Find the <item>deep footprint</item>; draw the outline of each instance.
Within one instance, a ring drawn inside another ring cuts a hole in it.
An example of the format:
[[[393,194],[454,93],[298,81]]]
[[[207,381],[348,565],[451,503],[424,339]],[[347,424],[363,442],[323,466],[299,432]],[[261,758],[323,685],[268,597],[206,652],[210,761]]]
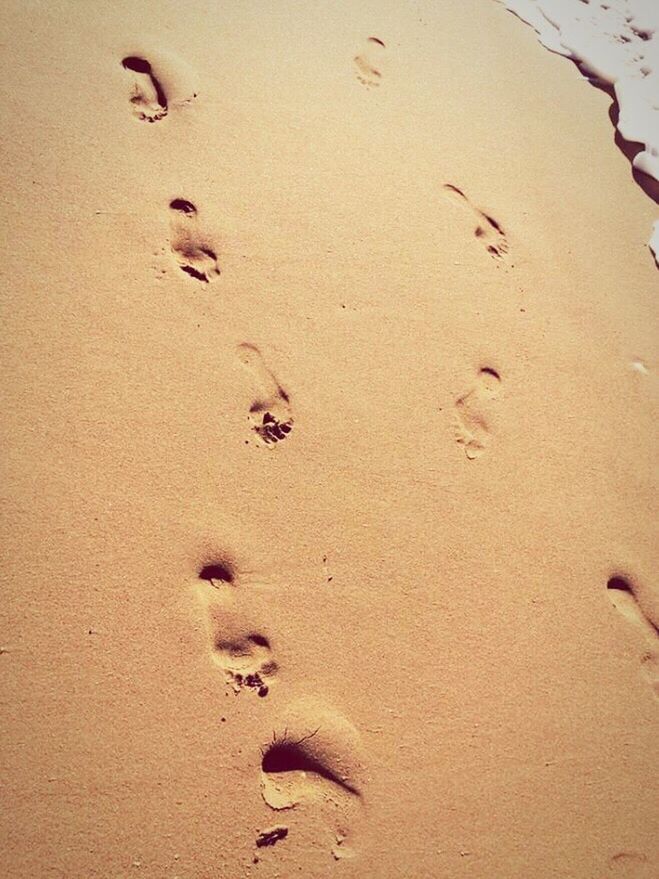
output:
[[[165,117],[168,112],[168,99],[162,86],[155,74],[149,61],[137,56],[126,56],[121,62],[124,69],[131,74],[133,81],[130,96],[130,101],[134,114],[139,120],[151,123],[158,121]]]
[[[170,244],[172,253],[180,269],[189,277],[206,284],[217,278],[221,273],[216,252],[211,242],[200,232],[198,224],[198,210],[192,202],[181,198],[175,198],[170,203]]]
[[[258,395],[250,406],[248,417],[253,433],[258,437],[261,444],[273,446],[288,436],[293,429],[293,419],[289,396],[266,366],[259,350],[251,344],[243,343],[238,348],[238,358],[251,375]]]
[[[499,394],[501,380],[499,374],[493,369],[489,367],[480,369],[475,386],[471,390],[456,401],[457,418],[456,427],[456,441],[463,446],[468,459],[472,460],[482,455],[489,443],[492,430],[491,425],[493,413],[493,404]]]
[[[213,645],[214,661],[224,671],[227,681],[236,693],[245,688],[253,690],[261,697],[267,696],[273,679],[277,675],[278,667],[272,656],[269,640],[261,634],[251,632],[247,634],[218,634]]]
[[[312,698],[302,698],[292,705],[281,715],[278,728],[261,748],[261,793],[266,804],[275,811],[310,808],[318,812],[328,829],[327,842],[335,861],[355,856],[354,841],[359,833],[359,825],[364,815],[364,783],[365,767],[360,737],[355,727],[330,706]]]
[[[490,256],[497,260],[502,259],[507,253],[509,248],[506,236],[502,227],[495,219],[474,206],[463,192],[457,187],[451,184],[444,184],[443,189],[445,196],[452,202],[470,213],[475,221],[474,235],[485,247]]]
[[[230,586],[234,584],[235,580],[235,572],[232,565],[228,562],[222,561],[218,561],[203,566],[198,575],[200,580],[210,583],[216,589],[222,588],[222,586]]]
[[[238,607],[237,597],[240,593],[235,568],[229,561],[222,559],[203,565],[198,574],[199,584],[198,595],[205,611],[210,641],[211,660],[223,671],[226,681],[236,693],[244,689],[254,690],[261,698],[267,696],[278,670],[269,639],[247,624],[246,616]]]
[[[382,79],[382,62],[386,47],[384,42],[376,37],[368,37],[364,50],[354,57],[354,62],[358,81],[368,88],[379,86]]]
[[[267,804],[275,810],[291,809],[301,802],[343,798],[361,798],[363,767],[360,740],[356,729],[334,709],[315,700],[303,699],[291,706],[283,717],[279,729],[274,731],[270,740],[262,746],[261,779],[262,795]]]
[[[607,583],[607,590],[609,598],[613,607],[644,636],[647,643],[647,648],[643,653],[641,659],[642,669],[656,697],[659,698],[659,631],[656,625],[645,615],[638,602],[634,587],[630,581],[620,576],[612,576]]]

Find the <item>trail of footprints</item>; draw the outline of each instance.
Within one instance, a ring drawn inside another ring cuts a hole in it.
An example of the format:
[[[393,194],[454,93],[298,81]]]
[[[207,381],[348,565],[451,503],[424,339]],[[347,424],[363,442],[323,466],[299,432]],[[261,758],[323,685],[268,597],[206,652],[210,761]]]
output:
[[[282,812],[310,802],[319,809],[328,806],[335,826],[332,851],[336,860],[352,855],[348,839],[362,799],[362,760],[360,739],[356,729],[330,706],[314,699],[299,699],[281,712],[271,736],[262,742],[260,776],[262,798],[271,810]],[[221,556],[204,563],[197,572],[195,588],[206,618],[209,642],[209,659],[235,694],[248,692],[265,701],[278,681],[280,666],[269,634],[262,629],[249,607],[249,593],[232,560]],[[237,357],[254,391],[247,416],[251,436],[261,445],[273,447],[289,436],[294,425],[290,397],[267,366],[257,347],[246,342],[237,347]],[[169,202],[169,241],[171,254],[180,271],[197,284],[209,284],[222,274],[215,243],[202,227],[197,206],[188,199],[177,197]],[[121,63],[131,82],[129,100],[133,114],[141,122],[155,123],[164,120],[175,106],[182,106],[196,96],[196,92],[172,101],[172,76],[166,77],[166,63],[155,63],[140,54],[124,56]],[[288,838],[289,827],[282,823],[260,830],[254,842],[258,850],[273,846]]]
[[[322,810],[333,823],[332,853],[337,860],[354,854],[349,841],[360,811],[363,781],[363,754],[359,735],[356,729],[332,707],[315,698],[296,699],[279,713],[277,726],[261,745],[260,785],[262,798],[270,809],[279,813],[309,804]],[[195,588],[207,622],[210,661],[221,670],[227,683],[236,694],[249,690],[264,700],[278,680],[279,666],[270,638],[258,625],[253,625],[250,616],[250,583],[244,582],[230,558],[222,557],[202,565],[198,572]],[[257,848],[273,846],[288,837],[288,824],[279,823],[259,830],[255,843]]]
[[[364,755],[358,730],[332,707],[315,698],[301,698],[281,710],[271,735],[261,743],[260,782],[261,796],[269,808],[282,814],[308,802],[321,809],[327,807],[334,823],[332,853],[337,860],[354,855],[350,840],[363,803]],[[220,557],[205,562],[196,573],[195,589],[207,623],[209,661],[215,665],[235,694],[248,692],[265,701],[279,684],[280,667],[272,639],[250,612],[249,589],[230,558]],[[251,436],[262,446],[274,447],[290,435],[294,424],[290,396],[267,366],[257,347],[245,342],[237,347],[237,357],[252,384],[253,394],[247,417]],[[221,275],[216,244],[202,229],[196,204],[179,196],[169,202],[170,254],[181,272],[196,283],[209,284]],[[479,369],[471,387],[455,401],[455,435],[468,460],[479,458],[490,445],[501,386],[500,374],[490,366]],[[164,75],[166,64],[156,64],[139,55],[128,55],[120,62],[131,82],[128,101],[137,120],[154,124],[166,118],[174,106],[183,106],[198,96],[191,88],[181,90],[176,100],[172,101],[172,78]],[[611,577],[607,588],[613,606],[643,633],[649,646],[642,656],[643,669],[659,697],[659,666],[658,631],[640,609],[633,586],[622,577]],[[496,220],[474,206],[461,189],[451,184],[443,185],[444,196],[472,218],[475,236],[493,259],[502,260],[509,250],[505,232]],[[368,89],[379,86],[387,47],[381,39],[371,36],[353,60],[358,81]],[[289,826],[282,822],[260,829],[254,844],[258,850],[280,844],[289,834]]]
[[[328,808],[334,827],[332,854],[338,860],[354,855],[350,841],[363,803],[364,757],[359,734],[353,725],[330,706],[317,699],[305,698],[292,702],[280,713],[270,736],[261,743],[260,784],[262,798],[270,809],[281,814],[309,803],[316,808]],[[230,558],[221,556],[207,561],[198,569],[194,587],[207,624],[209,661],[217,668],[234,694],[248,693],[260,700],[267,700],[279,683],[281,669],[272,638],[249,609],[249,589]],[[251,436],[258,444],[272,448],[290,436],[294,423],[290,395],[272,373],[257,346],[244,342],[237,347],[237,357],[253,389],[247,418]],[[169,242],[171,255],[179,270],[194,283],[208,285],[222,275],[216,245],[200,223],[199,208],[190,200],[178,196],[169,202]],[[129,100],[133,115],[141,122],[154,123],[164,120],[174,107],[191,102],[197,92],[173,101],[176,79],[166,75],[166,65],[136,54],[123,57],[121,64],[130,80]],[[456,402],[461,422],[460,442],[464,443],[469,458],[484,450],[489,427],[481,411],[482,398],[492,394],[489,385],[494,371],[481,370],[481,384]],[[386,50],[383,40],[371,36],[353,60],[358,81],[368,89],[381,83]],[[281,844],[289,835],[289,826],[282,822],[260,829],[254,842],[258,850]],[[486,232],[476,234],[494,242],[491,249],[505,249],[495,233],[499,227],[483,215]]]

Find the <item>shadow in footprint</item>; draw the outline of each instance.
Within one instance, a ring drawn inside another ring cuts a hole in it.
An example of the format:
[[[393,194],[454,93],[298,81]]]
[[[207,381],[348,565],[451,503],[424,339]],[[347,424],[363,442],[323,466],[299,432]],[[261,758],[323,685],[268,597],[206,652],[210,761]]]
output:
[[[254,381],[258,396],[250,405],[248,419],[252,429],[262,444],[272,447],[289,435],[293,427],[293,419],[289,396],[266,366],[260,351],[253,345],[244,342],[237,349],[238,357],[243,366],[249,371]]]
[[[289,809],[304,801],[330,800],[336,801],[337,797],[361,798],[363,768],[360,738],[355,728],[334,709],[314,699],[302,699],[289,708],[282,718],[284,725],[280,732],[273,732],[272,738],[262,748],[261,777],[262,795],[267,804],[275,810]]]
[[[462,190],[452,184],[444,184],[443,189],[444,195],[454,204],[471,214],[475,222],[474,235],[484,246],[490,256],[497,260],[502,259],[507,253],[509,248],[506,236],[502,227],[496,220],[473,205]]]
[[[210,583],[216,588],[220,588],[222,584],[227,585],[233,585],[235,575],[232,568],[228,563],[220,562],[215,562],[204,566],[199,573],[199,579]]]
[[[168,99],[160,82],[153,70],[150,62],[143,58],[136,56],[126,56],[121,62],[124,69],[131,74],[133,82],[130,97],[133,112],[139,120],[151,123],[158,121],[166,116],[168,112]]]
[[[607,583],[607,591],[610,602],[617,611],[644,636],[648,646],[641,656],[642,671],[650,684],[656,697],[659,698],[659,629],[644,613],[640,606],[635,593],[635,588],[629,580],[617,575],[610,578]]]
[[[201,233],[198,223],[198,210],[192,202],[181,198],[175,198],[170,203],[170,244],[172,253],[181,271],[190,277],[203,283],[208,283],[217,278],[221,273],[216,252],[212,244],[206,236]]]
[[[278,667],[273,658],[269,640],[261,634],[251,632],[247,634],[218,634],[213,645],[214,659],[216,663],[225,673],[228,682],[236,693],[245,688],[254,690],[261,697],[267,696],[273,678],[277,675]]]
[[[493,416],[493,402],[498,398],[501,380],[498,372],[489,367],[484,367],[479,372],[475,385],[469,392],[458,399],[455,404],[457,412],[456,435],[456,441],[463,446],[468,459],[472,460],[480,456],[485,451],[490,439]]]
[[[368,88],[379,86],[382,79],[382,62],[384,58],[386,46],[382,40],[376,37],[372,36],[366,40],[365,48],[353,58],[354,62],[357,78],[360,83]]]
[[[278,671],[278,665],[274,658],[270,639],[252,626],[240,605],[235,566],[225,559],[205,563],[198,573],[198,597],[204,608],[209,635],[211,659],[223,671],[226,681],[236,693],[244,689],[251,689],[261,697],[267,696]]]
[[[280,719],[280,731],[273,732],[272,738],[261,747],[261,790],[264,801],[272,809],[277,811],[308,807],[313,810],[331,832],[328,841],[333,857],[337,860],[353,857],[355,852],[352,844],[364,813],[364,771],[363,752],[359,735],[355,727],[333,708],[317,699],[303,698],[289,706]]]
[[[199,569],[197,575],[197,597],[203,608],[208,631],[210,656],[214,664],[223,671],[226,682],[237,693],[245,689],[253,690],[261,697],[267,696],[280,668],[274,658],[270,638],[258,631],[244,610],[236,564],[226,556],[222,554],[205,562]]]
[[[281,776],[283,786],[302,779],[306,783],[310,781],[309,776],[316,776],[337,785],[350,793],[357,795],[358,791],[352,787],[350,783],[336,774],[328,763],[307,744],[320,731],[317,729],[298,740],[293,740],[286,729],[281,738],[275,738],[263,754],[262,765],[263,774],[271,776]],[[298,780],[294,778],[293,774],[299,774]]]

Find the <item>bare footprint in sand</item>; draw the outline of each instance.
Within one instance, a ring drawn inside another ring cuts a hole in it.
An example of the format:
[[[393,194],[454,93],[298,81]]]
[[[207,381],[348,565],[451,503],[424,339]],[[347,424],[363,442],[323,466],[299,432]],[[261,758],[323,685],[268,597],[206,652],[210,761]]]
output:
[[[352,856],[352,839],[363,804],[364,764],[362,745],[357,730],[333,708],[315,699],[305,698],[297,701],[285,711],[271,737],[261,748],[261,790],[263,799],[270,808],[279,812],[308,806],[320,810],[328,823],[328,843],[336,860]]]
[[[497,260],[501,260],[507,253],[509,248],[506,236],[502,227],[495,219],[474,206],[462,191],[457,187],[451,184],[444,184],[443,189],[444,194],[450,201],[471,214],[475,222],[474,235],[485,247],[490,256]]]
[[[631,581],[621,576],[612,576],[607,583],[607,592],[612,605],[646,640],[647,646],[641,657],[642,669],[656,697],[659,698],[659,629],[645,614],[639,604],[636,594],[636,589]]]
[[[216,252],[212,243],[200,230],[198,222],[198,212],[196,206],[191,202],[181,198],[175,198],[170,203],[170,244],[172,253],[181,271],[190,277],[203,283],[208,283],[217,278],[221,273]]]
[[[141,121],[152,123],[162,120],[173,110],[181,109],[191,104],[198,94],[197,76],[187,65],[175,56],[158,49],[146,53],[140,50],[124,56],[120,62],[130,81],[129,100],[134,116]]]
[[[248,616],[240,606],[235,593],[239,590],[235,568],[231,562],[224,559],[204,565],[199,572],[197,593],[205,611],[209,634],[211,660],[222,670],[228,683],[236,693],[244,689],[251,689],[261,697],[267,696],[278,671],[278,666],[274,658],[269,638],[249,623]]]
[[[382,79],[382,63],[384,59],[386,47],[384,42],[376,37],[372,36],[367,39],[363,50],[353,58],[358,81],[368,88],[379,86]]]
[[[248,417],[252,430],[262,444],[273,446],[288,436],[293,428],[293,419],[289,396],[266,366],[260,351],[254,345],[244,343],[239,345],[237,351],[239,360],[252,377],[257,395],[250,406]]]
[[[150,62],[144,58],[136,56],[127,56],[122,59],[122,67],[131,74],[132,84],[129,98],[134,114],[139,120],[151,123],[164,119],[168,112],[168,100],[164,90],[153,69]]]
[[[608,865],[607,876],[618,877],[618,879],[651,879],[652,876],[656,876],[656,871],[652,866],[651,859],[641,852],[623,850],[615,853],[609,858]]]
[[[464,447],[467,458],[472,460],[478,457],[483,453],[489,442],[492,428],[493,412],[493,406],[499,395],[501,379],[498,373],[490,367],[484,367],[479,372],[475,385],[471,390],[456,401],[457,418],[456,425],[456,441]]]
[[[278,666],[273,656],[269,640],[263,635],[254,631],[246,630],[244,623],[231,619],[225,614],[218,619],[210,614],[211,625],[216,624],[217,631],[212,642],[213,656],[215,663],[224,671],[226,680],[236,693],[244,689],[251,689],[261,697],[267,697],[278,671]]]

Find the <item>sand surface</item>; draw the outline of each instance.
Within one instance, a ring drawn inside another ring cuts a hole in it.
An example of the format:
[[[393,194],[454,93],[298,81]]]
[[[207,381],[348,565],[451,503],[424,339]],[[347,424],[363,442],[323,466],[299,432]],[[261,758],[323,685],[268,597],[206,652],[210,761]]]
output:
[[[658,273],[646,245],[656,206],[634,183],[607,113],[610,98],[584,81],[574,66],[539,46],[532,30],[491,0],[305,3],[115,0],[105,3],[9,1],[2,7],[3,255],[2,704],[2,873],[11,879],[189,879],[413,877],[648,879],[659,871],[657,759],[659,755],[659,596],[657,539]]]
[[[659,3],[655,0],[609,0],[602,2],[587,0],[499,0],[512,12],[534,28],[540,43],[551,51],[572,60],[587,79],[611,96],[609,115],[616,128],[616,142],[628,157],[632,165],[634,179],[655,202],[659,204]],[[659,267],[659,219],[654,221],[648,245]]]

